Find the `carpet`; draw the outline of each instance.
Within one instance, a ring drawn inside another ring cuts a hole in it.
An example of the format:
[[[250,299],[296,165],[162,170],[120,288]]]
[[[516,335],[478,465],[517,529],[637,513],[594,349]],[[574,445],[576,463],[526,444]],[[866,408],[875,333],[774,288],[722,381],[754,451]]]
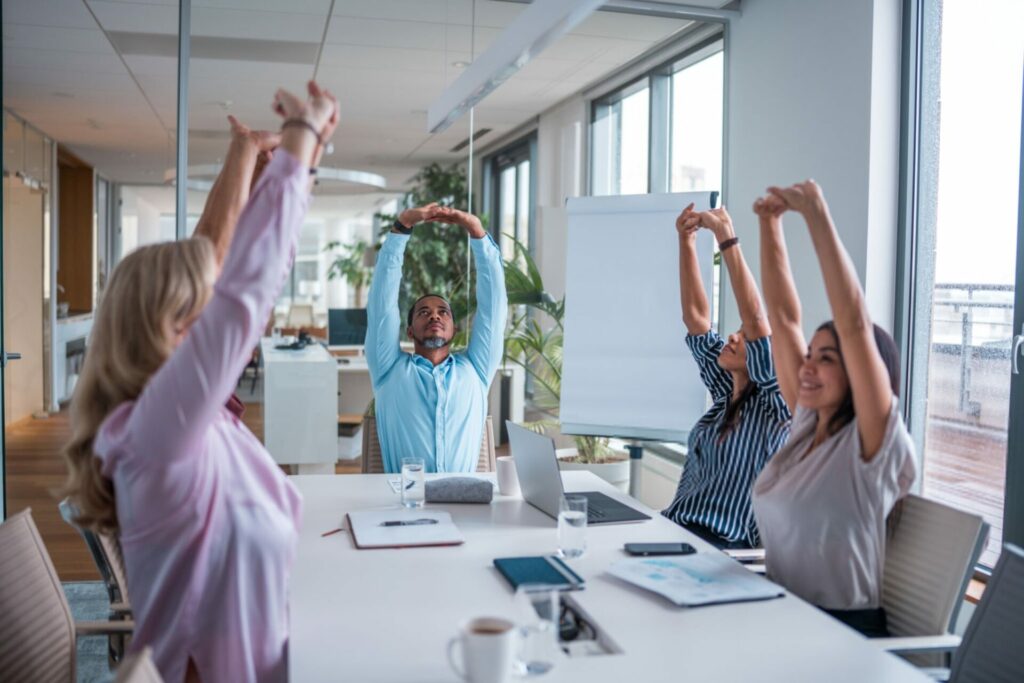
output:
[[[105,620],[109,617],[109,602],[106,590],[101,582],[67,582],[62,584],[75,622]],[[97,683],[113,681],[114,677],[108,666],[107,649],[107,635],[79,637],[77,644],[77,682],[82,683]]]

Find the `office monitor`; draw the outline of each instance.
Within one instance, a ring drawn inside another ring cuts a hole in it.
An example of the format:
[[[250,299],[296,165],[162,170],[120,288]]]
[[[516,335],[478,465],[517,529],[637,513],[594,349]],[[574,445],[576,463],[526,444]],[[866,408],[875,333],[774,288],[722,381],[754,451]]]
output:
[[[364,346],[367,329],[367,314],[366,309],[328,309],[328,347],[332,349],[339,348],[356,348]]]

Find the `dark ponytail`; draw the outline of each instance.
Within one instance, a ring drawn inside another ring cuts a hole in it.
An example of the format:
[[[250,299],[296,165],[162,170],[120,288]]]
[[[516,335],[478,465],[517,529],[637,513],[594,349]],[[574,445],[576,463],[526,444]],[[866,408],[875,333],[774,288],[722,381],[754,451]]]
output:
[[[741,410],[744,405],[756,391],[756,384],[750,380],[735,399],[730,397],[724,416],[723,422],[719,430],[719,442],[723,441],[737,426],[741,415]]]

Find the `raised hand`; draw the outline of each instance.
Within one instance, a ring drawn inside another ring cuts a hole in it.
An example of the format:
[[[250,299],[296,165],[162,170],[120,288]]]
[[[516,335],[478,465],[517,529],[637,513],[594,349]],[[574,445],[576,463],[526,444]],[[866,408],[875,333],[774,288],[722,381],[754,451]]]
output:
[[[709,230],[715,235],[716,240],[720,243],[735,237],[735,233],[730,215],[723,206],[719,208],[699,213],[700,225]]]
[[[437,202],[420,207],[416,207],[404,210],[399,216],[398,221],[409,229],[417,224],[433,219],[432,217],[438,206]]]
[[[694,204],[690,203],[681,213],[677,218],[675,224],[677,230],[680,236],[694,238],[700,226],[700,214],[694,210]]]
[[[241,122],[234,116],[227,115],[230,124],[232,137],[236,139],[240,139],[252,142],[260,153],[270,154],[281,143],[281,135],[279,132],[262,130],[253,130]]]
[[[446,207],[436,207],[428,220],[455,225],[463,227],[472,238],[481,238],[486,234],[479,219],[473,214],[452,208]]]
[[[767,188],[768,192],[782,202],[785,206],[806,216],[808,213],[819,212],[826,207],[824,198],[821,189],[814,180],[809,180],[784,188],[774,186]]]
[[[307,84],[308,98],[304,101],[288,91],[283,89],[278,89],[274,97],[273,107],[276,112],[287,120],[298,119],[306,122],[323,137],[325,132],[332,133],[338,121],[338,104],[336,99],[326,91],[322,90],[313,80]]]
[[[788,210],[787,205],[777,196],[770,194],[755,200],[753,207],[754,212],[762,222],[775,220]]]

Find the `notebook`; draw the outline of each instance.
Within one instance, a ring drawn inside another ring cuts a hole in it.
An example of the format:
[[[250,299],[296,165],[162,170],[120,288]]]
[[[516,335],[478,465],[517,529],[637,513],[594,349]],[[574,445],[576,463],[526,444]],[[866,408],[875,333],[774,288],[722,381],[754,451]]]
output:
[[[607,570],[611,575],[665,597],[678,606],[694,606],[770,599],[783,596],[784,592],[779,586],[754,573],[722,553],[715,551],[684,556],[631,558],[616,562]]]
[[[427,546],[460,545],[465,541],[448,512],[421,509],[416,510],[396,509],[356,511],[347,514],[348,527],[357,549],[396,548]]]
[[[494,565],[515,590],[520,585],[529,584],[542,584],[565,590],[582,590],[585,586],[584,580],[565,564],[562,560],[555,556],[538,556],[498,558],[493,561]]]

